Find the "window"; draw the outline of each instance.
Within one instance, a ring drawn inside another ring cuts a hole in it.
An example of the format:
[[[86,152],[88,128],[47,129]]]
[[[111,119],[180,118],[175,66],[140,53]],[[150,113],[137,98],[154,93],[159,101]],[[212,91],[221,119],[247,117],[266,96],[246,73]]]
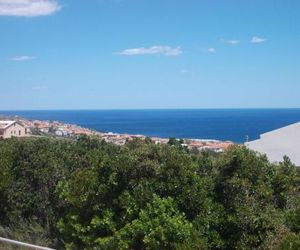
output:
[[[21,130],[19,130],[19,136],[21,136]]]

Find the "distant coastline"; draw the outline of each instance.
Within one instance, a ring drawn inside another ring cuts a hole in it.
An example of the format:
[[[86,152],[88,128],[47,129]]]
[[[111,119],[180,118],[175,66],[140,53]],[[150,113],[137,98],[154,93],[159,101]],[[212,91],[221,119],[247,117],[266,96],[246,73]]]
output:
[[[118,145],[124,145],[128,141],[135,139],[145,139],[148,137],[144,135],[132,134],[122,134],[110,132],[102,132],[93,130],[79,126],[75,124],[71,124],[65,123],[59,121],[41,120],[31,120],[21,117],[14,115],[9,116],[0,114],[0,120],[10,120],[17,121],[18,123],[23,125],[28,132],[26,136],[39,136],[54,137],[71,138],[75,139],[83,135],[88,136],[92,136],[101,140]],[[228,141],[222,141],[211,139],[195,139],[175,138],[171,139],[176,140],[183,146],[191,150],[196,148],[198,151],[202,151],[206,150],[211,151],[218,153],[223,152],[235,143]],[[170,139],[171,138],[149,137],[155,144],[168,144]]]
[[[245,143],[246,137],[250,140],[258,139],[260,134],[300,121],[300,109],[183,109],[171,110],[165,109],[163,110],[75,110],[45,111],[41,110],[37,111],[0,111],[0,114],[9,115],[18,115],[30,120],[54,120],[77,125],[97,131],[112,132],[122,134],[140,134],[151,137],[170,138],[170,137],[194,139],[214,139],[224,141],[228,140],[237,143]]]

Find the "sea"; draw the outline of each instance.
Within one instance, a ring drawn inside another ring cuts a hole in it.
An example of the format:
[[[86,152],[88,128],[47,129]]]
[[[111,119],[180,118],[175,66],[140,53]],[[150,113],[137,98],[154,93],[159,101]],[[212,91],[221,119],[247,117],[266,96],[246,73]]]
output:
[[[180,138],[203,139],[229,140],[238,143],[243,143],[247,140],[254,140],[259,138],[260,134],[300,121],[300,109],[161,109],[151,110],[146,110],[52,110],[20,111],[0,111],[1,115],[15,115],[29,119],[60,121],[66,123],[74,124],[102,132],[124,133],[131,134],[139,134],[154,137],[154,136],[166,138],[173,137]]]

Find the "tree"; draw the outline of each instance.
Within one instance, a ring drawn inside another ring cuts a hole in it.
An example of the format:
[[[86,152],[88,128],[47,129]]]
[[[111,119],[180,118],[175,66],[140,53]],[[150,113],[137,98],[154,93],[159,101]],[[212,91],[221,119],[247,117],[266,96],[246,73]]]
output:
[[[179,212],[172,198],[161,198],[154,194],[152,202],[148,203],[146,207],[140,211],[138,218],[128,224],[117,233],[118,245],[118,249],[172,249],[179,248],[181,244],[186,246],[191,243],[193,232],[193,225],[185,218],[184,214]]]
[[[279,164],[271,164],[264,155],[260,155],[242,146],[236,146],[221,154],[214,154],[207,152],[191,152],[178,145],[156,145],[149,140],[134,139],[123,146],[117,146],[92,137],[82,136],[75,140],[67,139],[32,138],[0,140],[0,220],[1,234],[31,242],[37,242],[59,249],[65,248],[70,249],[298,249],[300,228],[300,200],[299,183],[300,172],[287,157]]]
[[[275,170],[275,166],[268,162],[267,157],[258,155],[254,152],[242,147],[238,146],[231,149],[221,157],[219,164],[220,173],[216,185],[216,193],[218,201],[224,206],[225,218],[224,228],[221,233],[227,241],[227,248],[250,249],[265,248],[265,243],[271,235],[277,235],[282,229],[284,222],[283,212],[276,209],[274,202],[273,182]]]

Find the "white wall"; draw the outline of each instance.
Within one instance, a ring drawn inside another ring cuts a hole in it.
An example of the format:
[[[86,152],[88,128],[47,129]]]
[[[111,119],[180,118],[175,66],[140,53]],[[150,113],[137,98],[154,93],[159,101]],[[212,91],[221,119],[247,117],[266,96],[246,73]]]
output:
[[[275,130],[262,135],[260,139],[244,144],[249,148],[263,154],[266,154],[270,161],[275,162],[279,162],[283,160],[283,156],[288,156],[292,161],[292,162],[298,166],[300,166],[300,122],[292,125],[285,127],[281,129]]]

